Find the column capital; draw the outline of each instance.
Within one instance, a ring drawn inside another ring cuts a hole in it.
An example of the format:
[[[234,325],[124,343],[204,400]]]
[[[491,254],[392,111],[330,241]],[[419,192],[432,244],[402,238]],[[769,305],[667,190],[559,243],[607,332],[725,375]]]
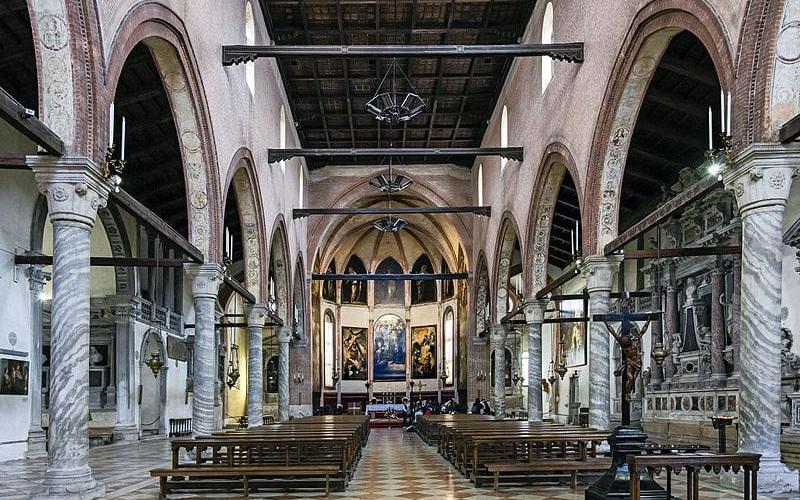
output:
[[[280,326],[277,331],[277,341],[280,343],[289,343],[292,338],[292,330],[291,326]]]
[[[217,296],[219,287],[224,279],[222,266],[218,263],[206,263],[202,264],[185,264],[184,268],[191,281],[191,290],[194,297],[216,298]]]
[[[25,273],[28,277],[30,290],[41,292],[46,282],[52,277],[51,273],[44,271],[44,265],[38,264],[32,264],[25,269]]]
[[[70,221],[86,225],[90,228],[94,226],[97,209],[106,206],[111,186],[91,159],[80,157],[65,157],[57,158],[35,155],[26,157],[26,164],[33,170],[38,189],[47,199],[50,221]]]
[[[491,339],[494,344],[504,345],[507,337],[508,331],[507,325],[501,324],[492,324],[491,327]]]
[[[524,312],[527,324],[542,324],[544,320],[545,312],[550,300],[546,299],[527,299],[524,303]]]
[[[784,206],[788,197],[793,178],[797,175],[800,162],[800,148],[771,143],[769,144],[753,144],[744,149],[735,159],[733,168],[724,175],[724,184],[726,189],[734,192],[739,208],[739,212],[744,215],[748,211],[756,208],[772,206]]]
[[[244,306],[246,315],[248,328],[254,327],[263,328],[266,322],[268,307],[266,303],[257,303]]]
[[[585,275],[587,292],[611,292],[613,285],[612,280],[614,272],[618,271],[623,258],[621,255],[612,255],[608,256],[596,255],[585,258],[580,266],[581,275]]]

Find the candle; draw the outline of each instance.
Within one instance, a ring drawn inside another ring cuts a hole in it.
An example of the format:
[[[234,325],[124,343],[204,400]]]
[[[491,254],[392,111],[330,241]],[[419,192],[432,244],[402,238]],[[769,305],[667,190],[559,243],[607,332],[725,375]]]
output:
[[[229,230],[226,226],[225,231],[225,238],[224,242],[225,254],[226,256],[230,257],[229,242]]]
[[[579,226],[579,222],[577,219],[575,222],[575,246],[576,254],[579,253],[580,244],[579,243],[579,233],[580,235]]]
[[[731,91],[728,91],[727,98],[727,113],[726,132],[728,136],[732,135],[731,128],[732,101]]]
[[[114,131],[114,120],[115,110],[114,103],[112,102],[109,109],[109,135],[108,146],[110,149],[113,145]]]
[[[571,251],[571,255],[575,256],[575,245],[574,234],[574,230],[571,230]]]
[[[708,111],[708,150],[711,151],[713,150],[713,133],[712,129],[713,129],[712,123],[713,115],[711,106],[709,106]]]
[[[125,159],[125,143],[126,137],[125,139],[126,131],[126,120],[124,116],[122,117],[121,132],[121,154],[120,159],[124,161]]]
[[[724,92],[722,89],[720,95],[721,117],[721,133],[725,133],[726,132],[725,125],[726,124],[725,119],[725,101]]]

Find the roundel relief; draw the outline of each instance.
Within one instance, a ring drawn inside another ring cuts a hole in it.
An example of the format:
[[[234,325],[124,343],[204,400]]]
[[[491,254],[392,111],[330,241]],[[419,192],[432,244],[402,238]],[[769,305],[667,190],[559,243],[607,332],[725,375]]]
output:
[[[200,150],[201,142],[199,137],[196,132],[191,130],[187,130],[181,134],[182,140],[182,144],[186,150],[190,151],[195,152]]]
[[[784,26],[779,34],[776,46],[776,54],[779,60],[787,64],[793,64],[800,60],[800,21],[795,21]]]
[[[185,90],[185,80],[182,74],[174,71],[170,71],[163,75],[164,84],[170,91],[175,92],[181,92]]]

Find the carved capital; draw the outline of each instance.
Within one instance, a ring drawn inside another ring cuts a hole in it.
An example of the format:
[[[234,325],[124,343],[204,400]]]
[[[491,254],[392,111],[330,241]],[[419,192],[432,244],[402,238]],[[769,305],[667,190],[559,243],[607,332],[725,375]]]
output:
[[[736,159],[734,166],[724,177],[725,188],[733,192],[736,198],[739,208],[739,212],[744,216],[747,212],[756,208],[785,205],[793,179],[797,175],[800,162],[800,148],[777,144],[753,144],[740,153]]]
[[[245,312],[246,311],[247,322],[248,328],[255,327],[263,328],[265,324],[267,316],[268,308],[267,304],[261,303],[246,306]]]
[[[289,326],[280,326],[277,331],[277,341],[280,343],[290,343],[292,336],[292,328]]]
[[[198,298],[198,297],[215,298],[217,297],[219,287],[224,279],[221,265],[217,263],[206,263],[202,264],[187,264],[183,267],[191,281],[191,288],[193,297]]]
[[[527,324],[543,324],[545,313],[549,300],[543,299],[527,299],[524,304],[524,311]]]
[[[98,208],[106,206],[109,192],[111,188],[110,183],[104,179],[98,167],[89,158],[75,157],[66,157],[56,158],[44,156],[26,156],[26,163],[33,170],[38,189],[47,199],[50,221],[68,221],[82,224],[93,228]]]
[[[44,271],[44,265],[34,264],[28,266],[25,272],[29,280],[29,284],[30,290],[37,292],[41,292],[46,282],[51,279],[51,273]]]
[[[580,267],[581,274],[583,274],[586,280],[587,293],[600,292],[610,292],[613,285],[612,281],[614,273],[618,271],[623,257],[618,255],[606,256],[595,255],[585,258]]]

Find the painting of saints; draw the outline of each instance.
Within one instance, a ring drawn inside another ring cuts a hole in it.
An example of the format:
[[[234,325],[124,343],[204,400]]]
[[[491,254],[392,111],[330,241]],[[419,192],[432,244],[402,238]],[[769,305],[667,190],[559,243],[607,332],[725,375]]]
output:
[[[412,327],[411,365],[412,369],[412,378],[436,378],[436,361],[437,357],[436,346],[436,326]]]
[[[573,367],[582,366],[586,364],[587,343],[585,322],[566,322],[560,324],[561,340],[564,346],[565,360],[567,367]],[[562,310],[560,314],[562,318],[569,318],[576,317],[578,313],[571,310]]]
[[[367,329],[363,328],[349,327],[343,327],[342,336],[343,369],[342,380],[367,380]]]
[[[406,376],[406,334],[405,321],[397,315],[388,314],[380,317],[374,324],[373,333],[373,348],[374,356],[373,379],[378,380],[404,380]]]
[[[425,280],[416,280],[413,282],[412,295],[412,304],[431,302],[435,302],[437,293],[435,281]],[[431,274],[433,270],[430,260],[426,255],[422,255],[416,261],[412,269],[412,274]]]
[[[343,303],[358,304],[367,304],[367,285],[365,281],[353,279],[349,279],[342,282],[342,295],[341,299]],[[366,274],[366,270],[362,262],[358,257],[354,255],[350,259],[346,268],[345,274]]]
[[[27,361],[8,359],[0,359],[0,394],[5,395],[28,395],[29,364]]]

